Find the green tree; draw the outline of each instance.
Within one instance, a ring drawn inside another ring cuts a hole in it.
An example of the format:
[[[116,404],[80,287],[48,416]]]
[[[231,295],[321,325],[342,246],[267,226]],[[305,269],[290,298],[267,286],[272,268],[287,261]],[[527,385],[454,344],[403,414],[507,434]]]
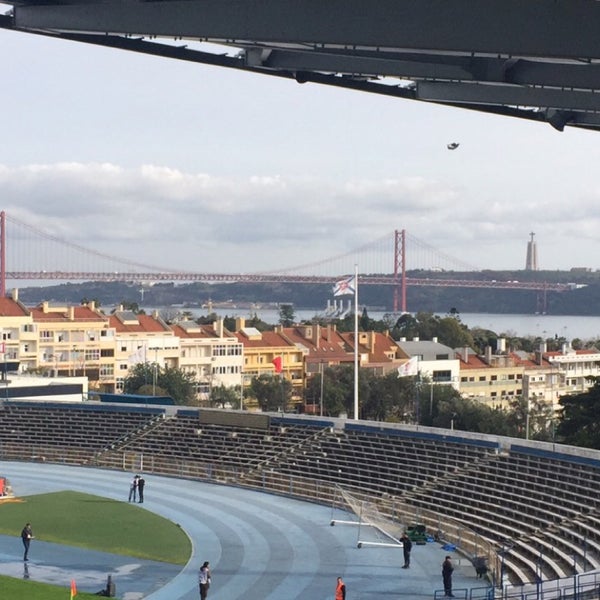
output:
[[[194,403],[195,397],[195,374],[171,367],[161,367],[156,363],[137,363],[130,371],[123,383],[123,392],[129,394],[161,395],[168,395],[178,404],[184,405]]]
[[[353,406],[353,368],[348,366],[323,366],[323,411],[325,415],[338,417],[341,413],[352,414]],[[305,390],[305,401],[310,404],[314,404],[320,407],[321,395],[321,375],[317,373],[310,377],[307,382]]]
[[[416,377],[398,377],[396,370],[389,372],[384,375],[375,375],[372,370],[362,369],[359,375],[359,382],[360,388],[359,395],[361,418],[373,420],[400,422],[410,420],[414,410],[416,394]]]
[[[284,327],[291,327],[295,322],[295,316],[293,304],[279,304],[279,323]]]
[[[558,426],[556,431],[558,439],[563,443],[578,446],[600,449],[600,378],[593,378],[593,386],[587,391],[579,394],[563,396],[559,399],[561,409]]]
[[[393,338],[397,340],[403,337],[407,339],[411,339],[419,334],[417,319],[412,315],[408,313],[403,313],[398,319],[391,332]]]
[[[281,410],[286,411],[290,404],[292,388],[291,383],[283,377],[263,374],[257,377],[253,377],[249,387],[250,395],[256,399],[260,407],[264,411],[277,411]]]
[[[218,386],[214,386],[211,390],[209,401],[211,406],[222,408],[238,408],[240,404],[240,390],[239,386],[235,387],[226,387],[222,384]]]
[[[136,314],[145,314],[144,310],[140,308],[138,303],[134,301],[122,300],[119,304],[124,311],[130,311]],[[117,309],[115,308],[110,312],[114,313]]]
[[[98,298],[88,299],[87,297],[83,297],[81,300],[80,304],[83,306],[88,305],[92,302],[94,302],[96,308],[99,309],[101,306],[101,302]]]

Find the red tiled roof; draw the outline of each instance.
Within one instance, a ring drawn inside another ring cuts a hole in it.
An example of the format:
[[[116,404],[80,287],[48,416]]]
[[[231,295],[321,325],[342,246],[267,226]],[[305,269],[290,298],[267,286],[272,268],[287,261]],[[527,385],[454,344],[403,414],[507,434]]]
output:
[[[237,332],[233,335],[237,336],[238,341],[242,343],[244,347],[250,348],[273,347],[290,347],[294,345],[287,341],[281,334],[270,331],[266,331],[261,334],[261,339],[251,339],[249,338],[241,332]]]
[[[176,324],[171,326],[172,330],[177,337],[184,339],[200,339],[198,338],[207,339],[219,337],[217,333],[212,325],[198,325],[196,329],[190,331]],[[230,338],[234,336],[227,330],[223,331],[224,336]]]
[[[11,298],[5,297],[0,298],[0,316],[10,317],[14,317],[27,316],[29,313],[24,307],[17,302]]]
[[[42,305],[29,309],[34,321],[57,322],[89,321],[106,322],[107,318],[85,305],[80,305],[69,307],[65,310],[61,309],[54,310],[50,307],[47,312],[44,312]],[[73,320],[70,319],[71,307],[73,310]]]
[[[142,333],[146,332],[151,333],[170,331],[169,329],[164,327],[160,321],[149,315],[141,314],[137,314],[137,323],[124,323],[115,315],[111,315],[109,318],[109,323],[117,332]]]

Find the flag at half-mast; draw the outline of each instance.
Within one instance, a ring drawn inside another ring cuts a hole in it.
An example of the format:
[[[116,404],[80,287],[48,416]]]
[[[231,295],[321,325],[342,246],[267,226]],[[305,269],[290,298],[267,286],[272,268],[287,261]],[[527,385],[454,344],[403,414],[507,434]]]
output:
[[[355,295],[356,285],[356,280],[354,275],[339,281],[334,284],[333,289],[333,296],[351,295]]]

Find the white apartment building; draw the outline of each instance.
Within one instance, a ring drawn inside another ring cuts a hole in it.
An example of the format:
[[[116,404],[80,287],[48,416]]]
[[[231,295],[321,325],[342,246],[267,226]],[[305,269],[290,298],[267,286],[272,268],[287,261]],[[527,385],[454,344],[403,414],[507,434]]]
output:
[[[184,320],[171,327],[175,336],[179,339],[180,351],[177,365],[182,371],[195,373],[197,384],[197,392],[199,400],[207,400],[213,387],[221,386],[234,388],[241,385],[244,362],[243,346],[239,341],[236,336],[224,328],[223,320],[219,320],[211,325],[201,325],[193,321]]]

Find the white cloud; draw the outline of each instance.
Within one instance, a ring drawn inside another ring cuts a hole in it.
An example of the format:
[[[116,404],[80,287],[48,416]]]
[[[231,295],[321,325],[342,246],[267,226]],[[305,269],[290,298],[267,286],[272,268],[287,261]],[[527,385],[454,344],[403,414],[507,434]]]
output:
[[[545,238],[576,234],[595,245],[595,233],[600,225],[595,190],[570,212],[570,223],[564,224],[569,206],[547,206],[537,201],[523,203],[516,199],[475,201],[465,197],[465,190],[438,179],[420,176],[377,179],[363,177],[346,180],[261,174],[244,178],[185,172],[176,168],[153,165],[126,168],[112,163],[86,163],[68,162],[16,166],[0,165],[0,190],[7,214],[47,233],[103,253],[172,269],[257,272],[315,262],[345,253],[389,234],[389,248],[374,248],[371,254],[380,253],[381,270],[391,269],[392,230],[405,228],[417,243],[407,249],[408,267],[426,266],[439,260],[431,246],[456,259],[445,263],[443,267],[459,269],[464,263],[483,268],[520,268],[531,223],[535,221],[541,257],[548,257]],[[47,251],[48,268],[67,268],[50,262],[61,253],[56,243]],[[509,244],[517,248],[510,261],[503,261],[502,250]],[[341,262],[330,265],[331,270],[347,271]]]

